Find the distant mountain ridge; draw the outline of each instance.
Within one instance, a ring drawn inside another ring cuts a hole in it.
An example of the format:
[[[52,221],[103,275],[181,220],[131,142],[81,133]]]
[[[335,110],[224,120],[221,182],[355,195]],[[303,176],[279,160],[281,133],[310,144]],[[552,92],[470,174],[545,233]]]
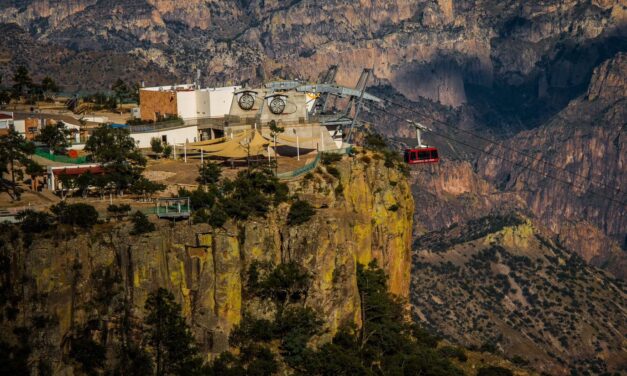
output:
[[[75,67],[89,72],[89,54],[94,51],[108,51],[132,56],[135,61],[127,66],[140,82],[145,64],[153,63],[162,76],[146,77],[161,81],[171,79],[190,80],[200,68],[205,82],[212,84],[228,81],[261,80],[273,77],[300,77],[313,79],[330,64],[337,63],[341,67],[338,80],[353,84],[362,67],[373,67],[378,82],[387,83],[412,100],[423,97],[456,107],[466,103],[492,101],[505,109],[535,108],[542,112],[555,110],[584,90],[592,70],[599,62],[626,48],[624,40],[627,9],[619,0],[557,1],[534,4],[515,1],[424,0],[353,3],[349,1],[322,3],[306,1],[215,1],[197,0],[181,2],[157,0],[106,1],[102,0],[6,1],[0,8],[0,23],[17,24],[37,48],[53,44],[88,56]],[[67,87],[98,89],[101,82],[91,82],[87,76],[68,80]],[[40,66],[24,52],[15,58],[29,64],[35,72],[45,68],[62,73],[68,67]],[[117,77],[110,71],[102,82],[113,82]]]

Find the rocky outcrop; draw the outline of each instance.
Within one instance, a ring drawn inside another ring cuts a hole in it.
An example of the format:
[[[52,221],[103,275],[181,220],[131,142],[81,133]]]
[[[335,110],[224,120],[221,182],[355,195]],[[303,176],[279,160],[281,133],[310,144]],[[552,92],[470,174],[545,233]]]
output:
[[[425,232],[443,229],[457,223],[463,223],[484,216],[488,213],[515,209],[524,210],[525,204],[517,195],[510,193],[504,194],[474,172],[469,162],[445,160],[436,166],[419,166],[411,169],[410,180],[416,206],[414,217],[415,234],[419,235]]]
[[[310,273],[312,281],[305,304],[315,310],[323,321],[326,333],[319,341],[329,340],[341,324],[360,323],[360,299],[357,290],[356,265],[376,259],[388,274],[390,291],[404,297],[409,295],[410,251],[413,202],[404,176],[395,169],[383,168],[383,161],[375,160],[365,164],[357,160],[345,160],[335,165],[340,172],[340,179],[320,168],[307,179],[290,183],[291,192],[319,207],[315,215],[305,224],[290,227],[286,223],[288,205],[284,204],[263,218],[256,218],[240,223],[230,223],[222,229],[212,229],[207,225],[172,224],[160,223],[157,231],[143,236],[130,236],[128,223],[112,223],[100,225],[90,233],[64,239],[36,238],[30,246],[20,242],[4,243],[14,255],[15,268],[8,275],[11,284],[22,289],[22,295],[15,304],[20,313],[19,322],[3,322],[5,330],[14,325],[28,325],[42,315],[52,318],[51,324],[38,329],[38,336],[46,338],[47,346],[35,347],[33,357],[46,358],[54,364],[55,372],[68,372],[70,367],[64,361],[64,339],[89,322],[100,323],[95,335],[107,347],[114,346],[120,327],[120,306],[130,307],[132,319],[140,323],[147,294],[159,287],[166,287],[175,294],[202,350],[209,356],[228,349],[228,333],[241,319],[244,312],[255,312],[260,308],[245,296],[246,277],[252,261],[282,262],[295,261]]]
[[[627,97],[627,53],[617,55],[615,58],[606,61],[594,70],[592,81],[590,83],[586,96],[589,101],[603,100],[611,102]]]

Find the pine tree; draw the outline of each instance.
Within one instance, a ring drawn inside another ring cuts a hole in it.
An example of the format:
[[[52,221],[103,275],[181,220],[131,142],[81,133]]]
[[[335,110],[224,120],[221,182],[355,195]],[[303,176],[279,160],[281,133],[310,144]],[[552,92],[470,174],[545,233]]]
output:
[[[181,315],[181,309],[170,292],[162,287],[149,295],[144,307],[147,312],[145,324],[148,328],[147,338],[149,346],[155,359],[155,370],[157,376],[168,375],[190,375],[198,373],[202,366],[202,361],[199,355],[189,328]]]
[[[221,168],[217,163],[206,161],[199,168],[199,177],[196,179],[199,184],[203,185],[214,184],[218,183],[222,173]]]
[[[133,228],[131,234],[136,235],[145,234],[143,233],[151,232],[155,230],[155,225],[149,221],[146,215],[139,211],[136,211],[133,215],[132,220],[133,224]]]
[[[69,144],[66,137],[70,134],[69,130],[65,129],[65,125],[61,122],[56,125],[48,125],[42,128],[39,135],[37,135],[36,140],[43,143],[49,148],[50,152],[60,153],[64,153],[66,148]]]
[[[35,147],[33,143],[26,140],[19,134],[11,129],[8,134],[0,137],[0,190],[5,191],[10,195],[12,199],[19,200],[21,196],[21,190],[17,185],[17,178],[23,178],[22,169],[18,167],[18,164],[25,166],[31,170],[36,169],[35,163],[28,157],[35,152]],[[6,182],[1,176],[6,173],[11,177],[11,182]]]
[[[19,66],[16,71],[12,80],[16,83],[13,86],[13,95],[17,98],[24,94],[25,90],[30,90],[33,86],[32,78],[30,76],[28,70],[25,66]]]

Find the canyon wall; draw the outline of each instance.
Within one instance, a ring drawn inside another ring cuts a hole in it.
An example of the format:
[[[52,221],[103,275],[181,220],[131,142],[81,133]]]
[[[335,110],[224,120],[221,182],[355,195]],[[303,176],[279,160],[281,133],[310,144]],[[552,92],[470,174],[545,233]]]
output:
[[[339,179],[320,169],[306,179],[289,183],[291,191],[317,207],[316,213],[308,222],[298,226],[287,226],[286,219],[289,205],[283,204],[264,218],[255,218],[239,223],[230,223],[220,230],[201,224],[159,222],[157,231],[141,236],[129,235],[129,222],[99,224],[90,232],[74,236],[25,239],[4,234],[3,254],[11,255],[8,270],[3,269],[3,286],[14,290],[15,301],[2,303],[19,313],[13,319],[2,321],[3,330],[32,325],[41,317],[49,318],[33,335],[33,365],[38,359],[48,359],[56,373],[70,372],[71,367],[66,360],[67,340],[80,328],[90,325],[92,336],[109,349],[116,343],[122,325],[121,310],[128,309],[133,322],[141,322],[144,315],[144,303],[149,293],[162,286],[174,293],[203,353],[210,357],[228,348],[228,334],[246,312],[263,316],[262,307],[247,299],[244,291],[249,267],[253,261],[280,263],[293,261],[303,266],[312,277],[305,304],[317,313],[327,331],[318,341],[328,341],[342,324],[360,324],[360,299],[357,290],[356,271],[357,263],[366,264],[375,259],[388,274],[390,291],[404,298],[409,296],[410,258],[413,200],[404,176],[397,169],[383,167],[383,160],[373,160],[367,164],[354,159],[338,163]]]
[[[499,96],[506,106],[520,106],[519,101],[544,109],[562,105],[578,93],[596,64],[613,53],[625,49],[624,36],[627,19],[627,9],[622,1],[554,1],[521,4],[516,1],[421,0],[403,1],[337,1],[329,3],[264,1],[260,2],[196,1],[176,2],[155,0],[118,2],[91,0],[70,0],[60,1],[36,0],[28,3],[9,1],[0,6],[0,23],[17,25],[32,43],[32,48],[19,52],[6,48],[12,62],[4,70],[18,63],[26,63],[39,73],[45,70],[61,76],[67,68],[55,63],[46,67],[24,58],[50,45],[69,49],[68,54],[107,51],[128,55],[138,61],[128,67],[138,75],[136,81],[158,79],[162,85],[173,76],[180,81],[191,80],[200,68],[205,82],[213,84],[291,77],[314,79],[331,64],[339,64],[338,81],[344,84],[354,84],[362,68],[372,66],[377,82],[389,84],[410,99],[426,98],[453,107],[476,101],[494,101],[484,95]],[[70,56],[80,70],[96,57]],[[141,77],[146,64],[154,64],[161,76]],[[70,87],[95,85],[80,76],[66,83]],[[117,77],[109,73],[108,77],[112,83]]]
[[[624,277],[625,253],[616,246],[610,246],[592,231],[581,231],[577,223],[584,219],[598,228],[618,244],[624,247],[627,234],[627,215],[625,211],[627,183],[627,137],[625,123],[627,116],[627,105],[625,93],[627,86],[627,54],[621,53],[599,66],[595,71],[586,95],[573,101],[547,124],[534,130],[523,132],[504,143],[505,147],[490,145],[487,150],[490,154],[483,155],[478,159],[477,169],[481,175],[506,192],[514,192],[523,198],[530,210],[555,232],[566,235],[579,236],[581,244],[573,248],[582,250],[582,257],[598,266],[614,264],[620,275]],[[583,239],[598,239],[590,243]],[[623,261],[607,263],[610,259]],[[511,152],[510,148],[521,152]]]

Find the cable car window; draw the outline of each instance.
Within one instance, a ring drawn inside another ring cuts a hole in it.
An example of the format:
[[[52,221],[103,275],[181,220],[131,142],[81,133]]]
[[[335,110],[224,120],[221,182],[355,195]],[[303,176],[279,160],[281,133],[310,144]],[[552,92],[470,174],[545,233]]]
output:
[[[436,150],[432,150],[431,153],[431,158],[433,159],[437,159],[438,157],[438,151]]]
[[[418,160],[425,160],[430,158],[429,152],[422,151],[424,152],[418,152]]]

